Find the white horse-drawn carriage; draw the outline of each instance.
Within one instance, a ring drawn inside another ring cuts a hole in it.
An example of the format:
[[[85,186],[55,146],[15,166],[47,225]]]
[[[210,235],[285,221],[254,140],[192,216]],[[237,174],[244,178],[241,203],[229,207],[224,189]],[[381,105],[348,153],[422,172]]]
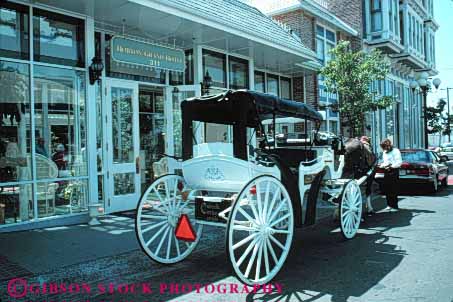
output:
[[[164,264],[177,263],[191,254],[201,237],[204,224],[226,228],[226,246],[229,259],[238,278],[248,284],[263,284],[272,280],[282,267],[290,250],[295,227],[302,227],[314,224],[320,216],[316,214],[320,208],[338,212],[342,236],[348,239],[354,237],[360,225],[362,210],[362,197],[359,184],[365,180],[340,179],[345,159],[341,154],[335,166],[335,152],[330,145],[314,146],[310,138],[299,144],[278,144],[275,138],[270,144],[262,122],[271,119],[275,130],[276,120],[289,117],[319,124],[322,118],[317,111],[303,103],[280,99],[271,95],[247,91],[231,91],[220,95],[192,99],[182,102],[182,130],[183,154],[175,174],[164,175],[155,180],[142,196],[137,207],[136,230],[139,242],[144,251],[151,259]],[[196,123],[214,123],[232,126],[232,143],[196,143],[194,132]],[[322,200],[321,195],[329,197]]]

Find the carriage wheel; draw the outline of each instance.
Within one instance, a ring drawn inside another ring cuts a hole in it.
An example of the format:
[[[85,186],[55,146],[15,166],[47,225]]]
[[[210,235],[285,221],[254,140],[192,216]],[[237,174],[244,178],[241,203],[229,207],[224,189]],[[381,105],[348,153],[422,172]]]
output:
[[[139,202],[137,209],[136,223],[135,224],[137,237],[141,247],[146,254],[153,260],[165,264],[169,264],[179,262],[188,256],[195,248],[201,236],[202,230],[202,225],[195,223],[195,212],[194,203],[190,201],[184,201],[182,195],[185,185],[184,179],[180,176],[176,175],[165,175],[155,180],[147,190],[143,194]],[[177,239],[175,235],[175,228],[182,213],[188,216],[196,234],[196,240],[193,242],[188,242]]]
[[[342,234],[346,239],[350,239],[354,237],[358,231],[361,220],[362,210],[362,197],[360,188],[355,180],[350,180],[345,186],[342,193],[340,204],[340,223]]]
[[[227,227],[227,251],[234,270],[239,279],[248,284],[263,284],[272,280],[282,267],[290,250],[293,236],[294,226],[293,210],[290,197],[283,184],[273,176],[259,176],[248,183],[239,194],[233,205]]]

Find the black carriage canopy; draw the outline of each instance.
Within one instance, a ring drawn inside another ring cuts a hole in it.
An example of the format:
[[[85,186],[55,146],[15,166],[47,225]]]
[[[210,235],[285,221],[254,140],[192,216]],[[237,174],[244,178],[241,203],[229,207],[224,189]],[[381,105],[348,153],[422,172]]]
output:
[[[261,121],[271,119],[286,117],[291,117],[311,120],[319,123],[323,119],[322,115],[310,106],[304,103],[283,99],[273,95],[245,90],[237,90],[211,96],[187,99],[181,103],[182,117],[182,125],[183,157],[185,161],[193,156],[193,121],[231,125],[233,126],[233,141],[234,157],[242,159],[247,159],[247,138],[246,127],[262,129]]]

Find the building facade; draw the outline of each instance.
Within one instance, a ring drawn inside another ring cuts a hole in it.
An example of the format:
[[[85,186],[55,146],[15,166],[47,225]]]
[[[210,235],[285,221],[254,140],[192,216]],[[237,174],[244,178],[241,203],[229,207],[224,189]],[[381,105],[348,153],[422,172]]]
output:
[[[304,45],[303,41],[287,28],[250,6],[235,0],[196,1],[132,0],[72,0],[17,1],[0,1],[0,135],[0,232],[83,222],[96,215],[134,209],[142,192],[159,174],[157,162],[162,154],[177,155],[181,153],[181,127],[180,102],[186,98],[201,95],[203,82],[210,77],[213,82],[208,92],[212,94],[232,89],[251,89],[275,94],[285,98],[293,98],[304,93],[295,89],[300,78],[314,76],[320,65],[315,52]],[[228,127],[212,124],[198,126],[196,137],[199,142],[231,141],[231,132]]]
[[[435,42],[435,33],[439,27],[434,18],[434,0],[353,0],[349,1],[335,0],[296,0],[274,1],[265,4],[252,0],[249,1],[276,19],[285,23],[300,35],[305,44],[317,53],[318,58],[322,64],[329,60],[328,50],[340,40],[349,40],[354,50],[364,49],[369,50],[375,48],[379,49],[391,63],[391,72],[385,80],[372,83],[370,89],[381,95],[391,96],[395,99],[394,105],[384,110],[368,113],[367,134],[372,137],[376,147],[383,138],[388,137],[400,148],[423,147],[422,96],[419,90],[410,88],[410,83],[422,72],[426,72],[431,76],[436,75]],[[308,92],[304,100],[316,106],[321,110],[325,103],[337,102],[337,97],[324,92],[321,77],[314,76],[296,82],[304,87],[295,89]],[[323,111],[327,121],[323,126],[324,130],[337,132],[339,128],[339,118],[327,110]]]

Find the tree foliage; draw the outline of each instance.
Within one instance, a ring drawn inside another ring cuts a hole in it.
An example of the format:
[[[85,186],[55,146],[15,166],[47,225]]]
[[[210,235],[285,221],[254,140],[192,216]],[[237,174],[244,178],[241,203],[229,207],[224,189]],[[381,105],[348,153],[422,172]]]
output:
[[[447,103],[444,99],[440,99],[434,108],[431,106],[426,108],[427,121],[428,127],[428,133],[432,134],[439,133],[443,135],[449,135],[451,131],[448,124],[448,116],[444,112]]]
[[[329,52],[333,57],[319,73],[325,78],[324,82],[326,87],[326,92],[335,93],[339,95],[339,101],[338,108],[342,116],[345,120],[350,130],[351,137],[355,136],[364,130],[366,113],[380,109],[384,109],[393,103],[393,96],[380,96],[377,91],[370,90],[372,82],[376,80],[384,80],[390,71],[390,63],[385,60],[380,51],[374,50],[370,52],[361,51],[352,51],[350,47],[350,43],[346,41],[340,41],[338,45]]]

